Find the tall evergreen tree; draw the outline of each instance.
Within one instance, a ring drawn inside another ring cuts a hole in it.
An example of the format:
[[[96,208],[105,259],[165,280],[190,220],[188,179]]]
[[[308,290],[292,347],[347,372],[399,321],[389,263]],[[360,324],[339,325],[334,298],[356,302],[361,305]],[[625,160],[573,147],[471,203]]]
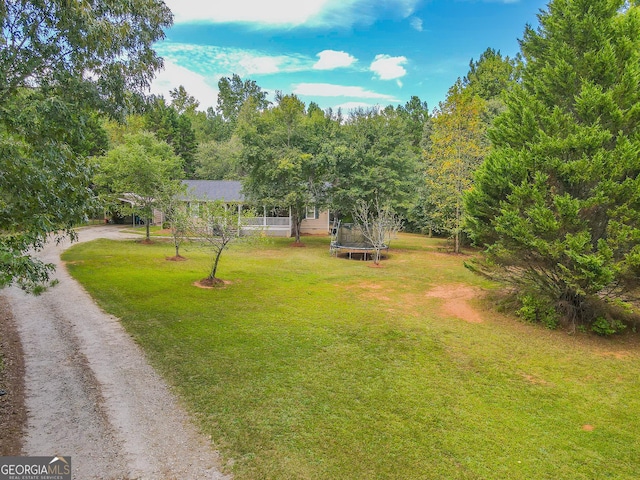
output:
[[[403,106],[399,105],[395,108],[398,113],[405,121],[405,130],[410,139],[412,146],[419,152],[426,142],[425,138],[429,133],[430,122],[431,120],[427,103],[426,101],[422,101],[416,96],[412,96],[410,100]]]
[[[521,288],[547,299],[569,319],[594,320],[593,298],[621,292],[637,285],[640,271],[640,8],[619,0],[553,0],[545,11],[539,14],[540,28],[527,27],[520,47],[525,61],[522,82],[506,97],[507,111],[497,119],[490,135],[494,148],[476,177],[476,187],[467,197],[467,209],[471,216],[470,224],[477,242],[487,247],[490,261],[501,268],[504,275]]]

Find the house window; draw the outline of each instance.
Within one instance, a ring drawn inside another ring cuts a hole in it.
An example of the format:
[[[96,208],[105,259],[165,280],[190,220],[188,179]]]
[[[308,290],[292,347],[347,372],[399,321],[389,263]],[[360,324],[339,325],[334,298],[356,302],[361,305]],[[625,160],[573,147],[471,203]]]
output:
[[[319,217],[319,213],[317,208],[314,204],[314,206],[307,206],[306,209],[306,219],[318,219]]]
[[[202,206],[200,203],[196,202],[189,202],[188,206],[190,215],[195,218],[199,218],[201,216],[202,210]]]

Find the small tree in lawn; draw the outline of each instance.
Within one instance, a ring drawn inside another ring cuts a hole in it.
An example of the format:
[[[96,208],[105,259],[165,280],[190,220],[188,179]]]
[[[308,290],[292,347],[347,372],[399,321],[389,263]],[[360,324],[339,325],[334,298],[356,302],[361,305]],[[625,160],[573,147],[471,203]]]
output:
[[[193,218],[190,214],[187,207],[187,203],[182,195],[184,192],[184,184],[175,184],[171,191],[168,190],[160,202],[160,206],[165,214],[167,223],[169,224],[173,245],[175,249],[175,256],[167,259],[176,261],[185,260],[180,254],[180,248],[183,243],[188,240],[188,236],[192,228]]]
[[[230,206],[219,201],[217,202],[203,203],[200,217],[194,220],[192,228],[193,236],[197,237],[204,247],[211,255],[211,267],[208,276],[199,282],[205,286],[214,286],[223,283],[220,279],[216,277],[219,261],[224,250],[233,242],[240,238],[239,223],[239,214],[236,206],[232,205]]]
[[[353,211],[353,217],[355,222],[361,230],[366,240],[370,242],[375,251],[374,264],[379,265],[382,249],[388,247],[390,241],[402,227],[402,222],[389,205],[380,203],[377,196],[373,201],[369,202],[362,200],[358,201]]]

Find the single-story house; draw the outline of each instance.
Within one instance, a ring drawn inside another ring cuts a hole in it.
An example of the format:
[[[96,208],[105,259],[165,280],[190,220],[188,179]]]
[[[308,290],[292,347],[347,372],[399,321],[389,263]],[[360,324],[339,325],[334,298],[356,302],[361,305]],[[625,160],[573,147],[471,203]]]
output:
[[[122,215],[117,207],[114,211],[104,213],[105,221],[111,221],[118,224],[129,224],[135,227],[137,225],[143,225],[148,221],[152,225],[161,225],[164,221],[165,217],[162,211],[154,208],[152,218],[144,218],[134,213],[130,213],[126,215]],[[144,203],[150,199],[143,198],[136,194],[132,193],[125,193],[116,199],[120,206],[126,206],[128,211]]]
[[[189,203],[189,208],[193,215],[197,215],[199,210],[199,204],[206,202],[221,201],[230,204],[237,205],[241,217],[240,221],[243,230],[264,230],[268,236],[277,236],[292,237],[292,223],[291,212],[289,208],[261,206],[256,209],[263,215],[242,217],[243,205],[249,205],[242,191],[242,185],[241,181],[223,180],[182,180],[187,189],[187,194],[182,198]],[[308,235],[328,235],[331,227],[329,210],[321,210],[311,205],[307,210],[306,216],[301,225],[301,233]]]

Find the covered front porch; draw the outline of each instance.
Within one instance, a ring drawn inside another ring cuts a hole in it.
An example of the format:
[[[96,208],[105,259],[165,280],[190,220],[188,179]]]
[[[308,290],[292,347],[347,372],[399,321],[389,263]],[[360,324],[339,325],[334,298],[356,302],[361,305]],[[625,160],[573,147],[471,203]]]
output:
[[[288,215],[283,215],[282,209],[274,209],[268,210],[267,207],[262,207],[262,216],[243,216],[240,210],[239,220],[241,232],[245,231],[250,232],[258,230],[264,231],[266,235],[282,237],[291,237],[292,224],[291,212],[289,208]]]

